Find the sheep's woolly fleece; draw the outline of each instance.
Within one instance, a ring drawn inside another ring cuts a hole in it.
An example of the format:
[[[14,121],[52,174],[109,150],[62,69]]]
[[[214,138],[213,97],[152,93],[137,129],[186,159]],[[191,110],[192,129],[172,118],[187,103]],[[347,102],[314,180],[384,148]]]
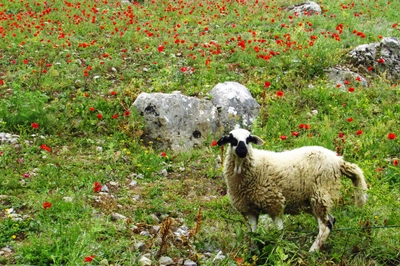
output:
[[[297,214],[303,211],[313,214],[317,219],[319,226],[319,234],[309,251],[318,250],[327,238],[333,225],[331,217],[329,213],[334,200],[338,198],[341,184],[341,176],[345,175],[351,179],[355,187],[355,201],[357,206],[361,207],[366,203],[367,197],[366,193],[367,187],[362,170],[356,165],[345,161],[333,151],[317,146],[308,146],[289,151],[285,151],[280,153],[252,148],[252,144],[263,145],[262,139],[243,129],[235,129],[227,136],[222,137],[218,142],[219,146],[230,144],[227,150],[224,165],[224,175],[228,188],[228,194],[233,206],[249,220],[252,230],[256,230],[258,217],[262,213],[268,214],[277,224],[279,228],[283,228],[282,219],[282,213]]]

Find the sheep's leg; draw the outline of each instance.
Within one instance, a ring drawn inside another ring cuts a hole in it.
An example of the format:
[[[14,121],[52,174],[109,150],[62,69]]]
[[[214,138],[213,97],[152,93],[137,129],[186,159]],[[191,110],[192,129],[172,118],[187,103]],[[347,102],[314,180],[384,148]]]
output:
[[[325,242],[329,235],[331,230],[330,229],[328,223],[329,222],[325,223],[318,217],[317,219],[318,221],[319,229],[319,233],[316,239],[310,249],[309,252],[313,252],[320,249],[323,243]],[[326,218],[327,221],[330,221],[328,220],[330,219]]]
[[[257,228],[258,220],[258,215],[253,214],[249,214],[248,217],[248,221],[250,225],[251,231],[252,232],[256,232]]]
[[[278,216],[280,217],[275,217],[273,220],[276,226],[279,230],[282,230],[283,228],[283,222],[282,217]]]

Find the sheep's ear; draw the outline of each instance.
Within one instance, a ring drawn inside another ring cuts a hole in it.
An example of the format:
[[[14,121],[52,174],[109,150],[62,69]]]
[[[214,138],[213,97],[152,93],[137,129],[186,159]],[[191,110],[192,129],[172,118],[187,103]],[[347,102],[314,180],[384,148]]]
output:
[[[264,143],[264,141],[259,137],[254,135],[250,135],[247,140],[249,140],[247,141],[255,144],[258,145],[263,145]]]
[[[225,136],[221,137],[217,143],[219,146],[223,146],[231,142],[231,137],[229,136]]]

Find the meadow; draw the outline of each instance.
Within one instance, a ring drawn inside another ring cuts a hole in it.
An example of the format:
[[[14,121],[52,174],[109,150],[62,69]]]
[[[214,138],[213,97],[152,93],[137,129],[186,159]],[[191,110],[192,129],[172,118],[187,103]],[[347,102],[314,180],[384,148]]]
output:
[[[321,0],[322,13],[317,15],[300,15],[287,12],[286,7],[304,2],[297,0],[210,0],[204,1],[182,0],[166,1],[150,0],[128,3],[112,0],[36,0],[12,0],[0,3],[0,131],[20,136],[16,144],[0,142],[0,265],[138,265],[145,253],[155,266],[163,255],[177,262],[187,259],[202,265],[400,265],[400,259],[400,145],[399,140],[400,88],[397,82],[378,75],[366,74],[370,87],[363,87],[356,79],[347,81],[345,87],[334,84],[325,75],[326,68],[343,63],[344,55],[356,46],[379,41],[384,37],[400,37],[400,2],[387,0],[337,1]],[[317,223],[311,215],[285,216],[283,231],[277,231],[265,218],[256,234],[249,234],[244,219],[230,205],[220,163],[221,149],[212,144],[222,136],[210,135],[204,146],[179,154],[145,145],[141,140],[144,122],[131,106],[140,93],[180,91],[186,95],[202,98],[217,84],[225,81],[236,81],[246,86],[261,105],[260,115],[251,130],[265,141],[264,149],[279,151],[307,145],[319,145],[334,150],[363,169],[369,186],[369,200],[362,210],[354,206],[351,181],[344,179],[340,198],[332,213],[337,222],[326,244],[320,252],[309,254],[308,250],[317,233]],[[175,238],[173,232],[185,225],[188,233]]]

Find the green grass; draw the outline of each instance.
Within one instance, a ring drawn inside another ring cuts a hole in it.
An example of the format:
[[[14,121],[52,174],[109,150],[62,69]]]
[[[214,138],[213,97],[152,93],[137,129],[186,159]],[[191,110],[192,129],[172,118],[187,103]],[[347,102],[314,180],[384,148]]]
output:
[[[95,256],[91,264],[137,265],[142,254],[148,252],[156,265],[157,254],[197,261],[200,265],[213,265],[212,259],[220,250],[225,256],[219,265],[396,265],[400,263],[399,204],[400,166],[395,165],[400,153],[399,138],[389,139],[388,133],[400,134],[398,100],[400,96],[398,82],[368,75],[369,88],[361,87],[356,80],[349,80],[354,92],[339,89],[326,78],[324,70],[343,62],[345,54],[357,45],[379,41],[382,36],[400,37],[398,15],[400,2],[383,0],[350,2],[322,1],[323,14],[316,16],[292,16],[283,7],[303,2],[297,0],[257,1],[141,1],[136,5],[124,5],[117,1],[31,1],[8,1],[0,6],[0,131],[20,135],[18,145],[0,143],[0,248],[9,247],[12,252],[0,256],[0,265],[83,265],[86,257]],[[336,150],[363,169],[370,189],[368,204],[361,210],[353,206],[351,181],[344,180],[341,197],[332,214],[338,219],[335,228],[323,250],[312,255],[307,252],[317,233],[317,224],[310,215],[288,216],[284,219],[285,229],[279,232],[263,220],[257,234],[249,234],[243,219],[230,205],[218,158],[222,152],[209,144],[221,136],[208,136],[209,141],[199,148],[179,154],[144,145],[141,139],[144,123],[130,106],[141,92],[170,92],[178,90],[187,95],[204,97],[218,82],[237,81],[248,87],[262,107],[252,131],[267,142],[263,148],[278,151],[308,145],[319,145]],[[163,243],[154,235],[147,237],[139,234],[155,225],[167,227],[166,216],[174,219],[171,231],[184,224],[195,234],[178,241],[168,232]],[[108,186],[109,194],[94,192],[95,181]],[[126,221],[111,221],[113,212],[129,217]],[[134,245],[140,241],[146,244],[145,251],[136,250]],[[11,207],[21,220],[12,220],[8,211]],[[51,202],[51,208],[43,209],[43,202]],[[278,90],[285,92],[283,98],[276,95]],[[164,169],[168,171],[167,178],[159,172]],[[133,179],[138,186],[128,186]],[[365,33],[364,39],[354,31]],[[305,123],[311,128],[298,128]],[[344,142],[338,135],[344,133]]]

